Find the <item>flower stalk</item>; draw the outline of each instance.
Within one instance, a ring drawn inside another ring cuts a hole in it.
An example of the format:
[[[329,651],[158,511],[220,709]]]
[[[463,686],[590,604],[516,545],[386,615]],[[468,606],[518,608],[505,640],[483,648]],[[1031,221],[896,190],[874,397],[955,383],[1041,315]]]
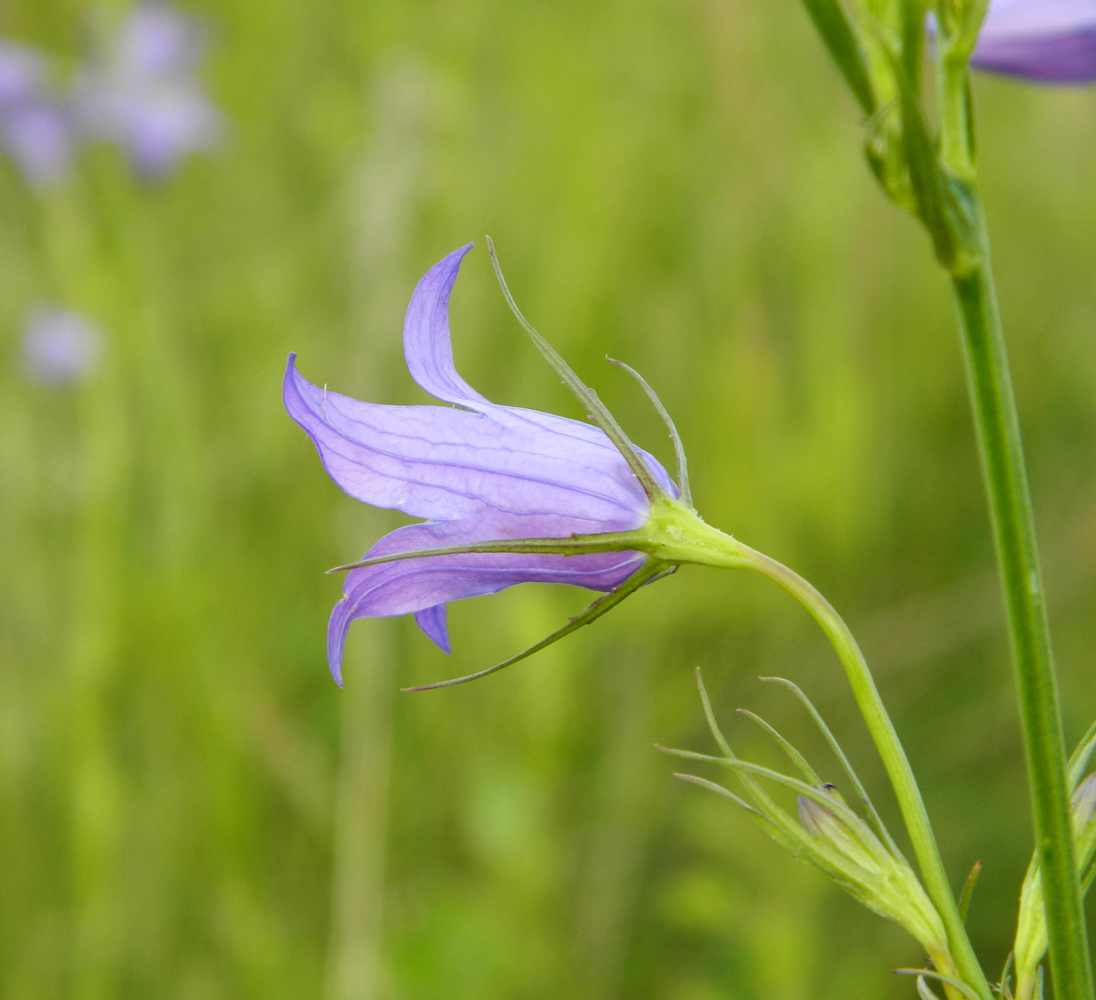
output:
[[[991,1000],[990,987],[968,937],[947,877],[925,805],[910,764],[881,698],[863,654],[847,625],[830,603],[814,586],[790,569],[769,557],[738,543],[751,568],[777,583],[799,601],[813,616],[833,646],[844,668],[858,706],[884,764],[899,804],[928,893],[944,924],[956,973],[983,1000]]]
[[[797,778],[737,757],[720,729],[698,669],[697,681],[709,728],[722,754],[717,757],[690,751],[660,748],[675,756],[717,765],[735,774],[746,794],[745,798],[716,783],[692,774],[676,774],[679,778],[722,795],[742,807],[764,832],[798,859],[814,867],[872,911],[904,927],[924,948],[932,968],[920,971],[943,982],[950,1000],[980,1000],[980,994],[956,975],[956,966],[941,916],[883,822],[857,774],[824,720],[801,689],[782,678],[761,678],[788,688],[808,711],[845,771],[868,818],[863,818],[849,806],[835,785],[823,779],[805,757],[769,723],[744,708],[737,711],[759,725],[780,747],[803,778]],[[797,792],[795,817],[776,800],[765,786]],[[918,986],[924,1000],[934,996]]]
[[[871,112],[866,149],[870,165],[892,201],[919,217],[931,239],[936,257],[948,275],[957,307],[973,412],[1004,595],[1018,691],[1036,835],[1036,853],[1043,875],[1048,939],[1055,992],[1061,1000],[1090,1000],[1094,995],[1080,885],[1071,833],[1063,730],[1018,419],[991,268],[988,235],[978,187],[969,64],[1049,82],[1077,82],[1091,78],[1096,55],[1090,23],[1075,12],[1033,3],[992,6],[987,0],[884,0],[870,9],[836,0],[803,0],[815,23],[832,27],[821,36],[847,80],[861,106]],[[925,114],[918,73],[922,57],[921,38],[901,29],[903,12],[919,19],[931,8],[936,83],[933,114]],[[831,30],[839,22],[844,34]]]
[[[1038,856],[1042,867],[1051,968],[1057,997],[1082,1000],[1093,996],[1092,974],[1071,830],[1064,736],[1028,487],[1015,402],[988,257],[988,247],[971,273],[952,277],[960,322],[979,449],[982,461],[1009,627],[1032,802]]]
[[[938,58],[943,81],[941,142],[943,167],[963,189],[968,239],[964,266],[949,271],[959,321],[976,435],[985,483],[1009,629],[1034,820],[1037,853],[1042,869],[1051,966],[1056,995],[1064,1000],[1088,1000],[1094,996],[1090,956],[1071,826],[1064,734],[1019,421],[992,270],[988,232],[978,190],[969,117],[969,84],[958,78],[970,42],[957,35],[952,47],[945,36]]]

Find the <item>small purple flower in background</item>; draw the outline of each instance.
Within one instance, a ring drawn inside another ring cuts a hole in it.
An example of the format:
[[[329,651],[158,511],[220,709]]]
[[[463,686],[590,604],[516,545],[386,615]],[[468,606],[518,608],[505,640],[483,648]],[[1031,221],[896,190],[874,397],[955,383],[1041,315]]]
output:
[[[640,551],[594,549],[584,538],[635,531],[651,518],[652,496],[678,497],[678,489],[656,459],[590,424],[542,412],[492,403],[469,386],[454,369],[448,322],[448,298],[469,245],[450,254],[427,272],[413,293],[404,326],[405,359],[412,378],[432,396],[453,406],[370,404],[320,389],[298,374],[291,354],[284,382],[284,401],[290,415],[311,437],[329,474],[350,496],[375,506],[396,509],[428,521],[397,529],[377,542],[365,556],[372,560],[420,550],[528,540],[524,551],[478,551],[420,557],[351,568],[328,625],[328,660],[333,675],[340,684],[343,647],[349,624],[356,618],[414,614],[420,627],[442,650],[449,651],[445,609],[448,601],[492,593],[523,582],[566,583],[610,593],[594,605],[607,609],[656,574]],[[567,542],[575,535],[574,554],[559,554],[563,546],[537,551],[537,541]],[[601,610],[574,620],[564,631],[595,617]]]
[[[30,316],[23,340],[24,356],[28,371],[32,378],[41,384],[57,386],[76,383],[91,370],[99,358],[102,348],[102,337],[98,328],[87,319],[75,313],[55,307],[38,307]]]
[[[116,142],[126,150],[137,172],[155,178],[167,174],[187,154],[215,146],[223,130],[221,116],[192,74],[202,58],[202,32],[194,19],[161,2],[139,3],[125,19],[109,48],[83,70],[77,81],[75,102],[81,126],[90,136]]]
[[[1049,83],[1082,83],[1096,79],[1096,0],[991,0],[971,61],[972,65],[982,69]]]
[[[67,108],[49,84],[45,58],[27,47],[12,42],[0,41],[0,146],[19,166],[27,180],[34,184],[45,185],[61,179],[70,167],[73,143],[72,124]]]

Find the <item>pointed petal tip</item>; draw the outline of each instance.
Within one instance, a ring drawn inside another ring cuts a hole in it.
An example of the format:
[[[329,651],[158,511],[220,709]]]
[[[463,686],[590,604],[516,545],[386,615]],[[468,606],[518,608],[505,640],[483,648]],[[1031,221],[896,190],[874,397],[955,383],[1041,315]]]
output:
[[[424,634],[447,655],[451,654],[451,647],[447,625],[446,605],[443,603],[415,611],[414,616],[417,624]]]
[[[288,408],[288,398],[292,389],[295,378],[299,377],[296,367],[297,352],[290,352],[287,359],[286,367],[283,379],[282,392],[283,400]]]
[[[455,369],[450,338],[448,308],[450,296],[463,259],[474,245],[470,243],[448,254],[428,270],[415,287],[405,317],[403,338],[405,359],[409,372],[416,383],[432,396],[445,402],[476,409],[490,405],[486,399],[468,385]]]
[[[349,626],[354,617],[354,607],[344,598],[333,607],[328,626],[327,643],[327,655],[330,672],[335,682],[341,689],[344,685],[343,680],[342,667],[346,637]]]
[[[420,281],[420,285],[430,276],[450,269],[454,270],[458,269],[464,258],[474,247],[474,241],[468,243],[450,252],[428,270]]]

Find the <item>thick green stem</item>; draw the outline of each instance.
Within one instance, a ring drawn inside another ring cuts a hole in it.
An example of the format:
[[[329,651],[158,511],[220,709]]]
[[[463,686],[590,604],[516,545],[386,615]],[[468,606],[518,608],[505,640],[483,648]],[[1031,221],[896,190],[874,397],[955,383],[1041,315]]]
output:
[[[746,565],[775,581],[800,601],[816,620],[834,647],[843,665],[857,702],[892,783],[919,865],[926,889],[945,925],[952,957],[958,975],[985,1000],[991,1000],[991,990],[971,945],[951,890],[927,812],[909,762],[880,696],[863,654],[847,625],[828,601],[808,582],[785,566],[739,542]]]
[[[1037,852],[1043,873],[1051,971],[1057,1000],[1090,1000],[1094,992],[1079,881],[1074,859],[1063,731],[1017,413],[980,210],[975,205],[982,246],[977,265],[967,273],[952,276],[963,339],[978,442],[984,470],[1014,658],[1035,825]]]

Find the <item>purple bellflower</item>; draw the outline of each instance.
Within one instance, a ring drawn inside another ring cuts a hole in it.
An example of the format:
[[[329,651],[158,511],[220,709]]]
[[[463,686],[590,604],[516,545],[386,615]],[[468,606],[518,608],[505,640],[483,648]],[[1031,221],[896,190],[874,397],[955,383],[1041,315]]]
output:
[[[69,385],[79,381],[95,366],[102,349],[102,337],[97,327],[88,320],[78,314],[52,306],[36,308],[31,314],[23,338],[24,355],[29,375],[39,384],[55,386]]]
[[[970,60],[971,65],[990,71],[1048,83],[1083,83],[1096,79],[1096,0],[991,0]]]
[[[203,56],[200,26],[190,17],[157,0],[138,4],[123,22],[108,51],[82,71],[76,85],[76,105],[82,127],[90,136],[118,143],[126,150],[135,170],[148,177],[159,177],[169,173],[186,154],[214,146],[221,135],[221,117],[192,74]]]
[[[36,185],[47,185],[62,179],[70,167],[73,143],[73,131],[70,113],[50,86],[45,59],[30,48],[7,41],[0,41],[0,146],[18,165],[28,181]]]
[[[448,321],[448,298],[470,244],[446,256],[421,279],[412,296],[404,326],[404,352],[409,372],[420,387],[450,407],[381,405],[359,401],[318,388],[298,373],[291,354],[283,386],[287,412],[311,437],[330,476],[350,495],[374,506],[397,509],[427,521],[399,528],[378,541],[360,562],[337,568],[348,571],[342,600],[335,605],[328,629],[328,660],[333,675],[340,684],[343,647],[349,625],[356,618],[414,614],[419,627],[444,651],[449,651],[445,609],[448,601],[492,593],[523,582],[567,583],[606,593],[584,612],[529,651],[472,676],[479,677],[522,659],[600,616],[644,584],[687,561],[734,566],[733,540],[703,523],[692,510],[683,453],[673,425],[645,382],[640,381],[670,426],[678,456],[680,491],[658,461],[632,444],[602,404],[517,310],[492,256],[506,299],[542,354],[584,406],[596,426],[552,414],[492,403],[469,386],[454,368]]]

